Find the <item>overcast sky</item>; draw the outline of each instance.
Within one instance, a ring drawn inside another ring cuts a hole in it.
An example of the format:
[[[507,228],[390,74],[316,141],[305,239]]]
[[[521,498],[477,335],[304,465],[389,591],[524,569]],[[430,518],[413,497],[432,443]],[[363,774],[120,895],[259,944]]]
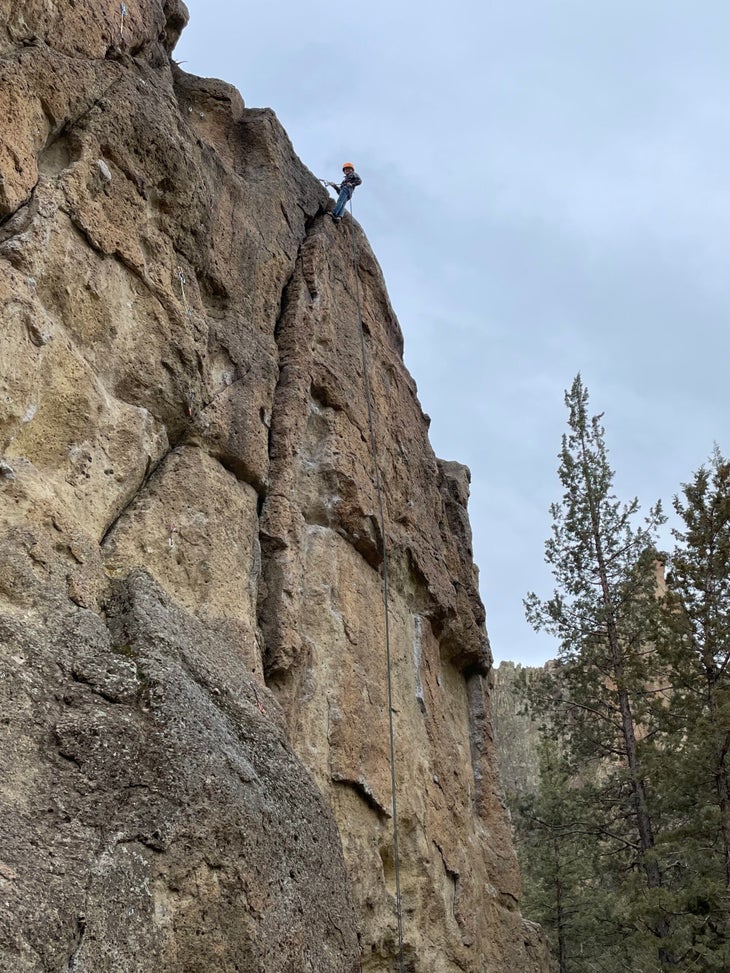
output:
[[[560,497],[556,460],[565,423],[563,393],[579,370],[590,390],[593,412],[603,412],[620,497],[639,496],[644,506],[672,497],[717,444],[730,453],[728,359],[730,187],[730,4],[725,0],[378,0],[344,4],[317,0],[235,5],[221,0],[187,0],[192,18],[174,54],[192,74],[222,78],[238,87],[248,107],[273,107],[301,159],[318,176],[337,179],[343,159],[353,160],[364,181],[352,203],[381,264],[405,337],[405,358],[432,421],[431,439],[438,456],[466,463],[472,469],[471,521],[494,658],[539,664],[557,653],[553,640],[533,634],[523,618],[522,597],[530,589],[546,597],[553,587],[542,557],[550,527],[549,504]]]

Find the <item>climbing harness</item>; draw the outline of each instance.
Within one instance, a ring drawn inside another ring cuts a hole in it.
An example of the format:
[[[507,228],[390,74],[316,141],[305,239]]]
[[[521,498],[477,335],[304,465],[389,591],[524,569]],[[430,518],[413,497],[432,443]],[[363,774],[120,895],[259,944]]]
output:
[[[392,672],[389,627],[388,563],[382,484],[380,474],[374,425],[373,407],[359,285],[359,274],[352,205],[352,197],[350,197],[350,223],[353,265],[355,280],[355,290],[368,417],[370,440],[374,469],[383,557],[383,592],[385,631],[385,640],[390,747],[391,791],[393,818],[393,842],[398,940],[398,953],[399,973],[404,973],[402,904],[400,882],[400,870],[396,789],[395,744],[392,692]]]

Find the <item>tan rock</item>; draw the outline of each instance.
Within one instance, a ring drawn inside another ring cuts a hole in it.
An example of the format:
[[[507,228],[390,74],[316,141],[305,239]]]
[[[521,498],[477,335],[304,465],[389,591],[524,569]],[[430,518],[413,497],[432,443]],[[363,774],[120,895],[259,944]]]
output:
[[[0,774],[9,782],[0,815],[3,888],[12,922],[0,934],[11,970],[234,971],[343,973],[391,970],[397,950],[394,834],[383,586],[386,565],[404,945],[407,968],[427,973],[544,973],[551,968],[538,930],[521,922],[517,869],[495,769],[487,679],[491,663],[467,514],[469,471],[435,458],[379,266],[358,224],[326,219],[327,195],[297,157],[272,111],[253,109],[226,83],[186,76],[168,57],[188,13],[177,2],[109,3],[0,0],[5,23],[0,105],[9,135],[0,148],[0,646],[0,705],[10,721],[0,725]]]

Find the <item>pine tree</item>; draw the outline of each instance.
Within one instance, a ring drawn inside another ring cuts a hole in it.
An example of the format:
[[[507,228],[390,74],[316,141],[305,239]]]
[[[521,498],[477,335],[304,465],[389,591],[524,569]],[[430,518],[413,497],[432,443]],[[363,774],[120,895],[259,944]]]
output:
[[[569,430],[562,440],[559,475],[564,491],[562,501],[552,506],[553,528],[545,549],[557,585],[553,598],[543,602],[531,593],[525,602],[528,619],[536,629],[545,629],[560,639],[560,668],[548,700],[556,733],[565,741],[575,762],[596,792],[592,827],[600,838],[603,872],[623,884],[625,899],[612,917],[624,927],[624,944],[630,940],[635,954],[655,956],[654,970],[674,967],[674,958],[668,945],[670,926],[663,893],[664,876],[657,848],[652,800],[644,767],[644,752],[653,748],[653,652],[649,639],[657,609],[656,532],[664,519],[659,505],[651,511],[642,526],[637,526],[638,501],[621,505],[613,491],[613,472],[608,462],[601,416],[588,416],[588,392],[578,375],[566,397]]]
[[[602,911],[602,906],[596,906],[593,878],[595,872],[593,835],[583,827],[584,812],[580,790],[575,786],[572,769],[559,743],[546,737],[539,748],[541,786],[538,792],[521,794],[515,801],[513,818],[517,834],[517,845],[523,879],[522,912],[538,921],[552,942],[560,973],[589,973],[602,950],[597,940],[592,916]]]
[[[671,884],[674,897],[673,909],[683,930],[681,961],[693,970],[730,970],[730,465],[716,448],[708,466],[700,468],[673,503],[683,527],[673,532],[677,544],[670,561],[663,627],[655,639],[669,683],[671,704],[657,718],[665,723],[664,746],[658,755],[658,776],[664,781],[664,812],[669,828],[665,857],[675,863]]]

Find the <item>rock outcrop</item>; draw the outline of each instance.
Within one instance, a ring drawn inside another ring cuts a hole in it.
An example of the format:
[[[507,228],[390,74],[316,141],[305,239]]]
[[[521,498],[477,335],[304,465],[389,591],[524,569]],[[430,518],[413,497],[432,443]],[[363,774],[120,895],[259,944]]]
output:
[[[358,313],[360,301],[385,510],[406,963],[422,973],[538,973],[549,968],[544,943],[519,914],[519,878],[496,778],[487,683],[491,663],[467,517],[468,471],[434,457],[380,269],[358,225],[326,219],[327,194],[298,159],[272,111],[246,108],[238,92],[222,82],[189,77],[169,57],[188,15],[179,0],[140,0],[125,9],[110,0],[0,0],[0,108],[5,125],[0,151],[0,542],[0,770],[4,783],[0,813],[1,970],[166,973],[391,970],[397,947],[382,587],[383,561]]]
[[[491,696],[494,726],[494,735],[501,780],[508,796],[516,796],[538,792],[540,780],[539,733],[540,720],[532,716],[522,688],[531,686],[544,670],[536,667],[526,667],[510,662],[502,662],[493,672],[493,687]]]

